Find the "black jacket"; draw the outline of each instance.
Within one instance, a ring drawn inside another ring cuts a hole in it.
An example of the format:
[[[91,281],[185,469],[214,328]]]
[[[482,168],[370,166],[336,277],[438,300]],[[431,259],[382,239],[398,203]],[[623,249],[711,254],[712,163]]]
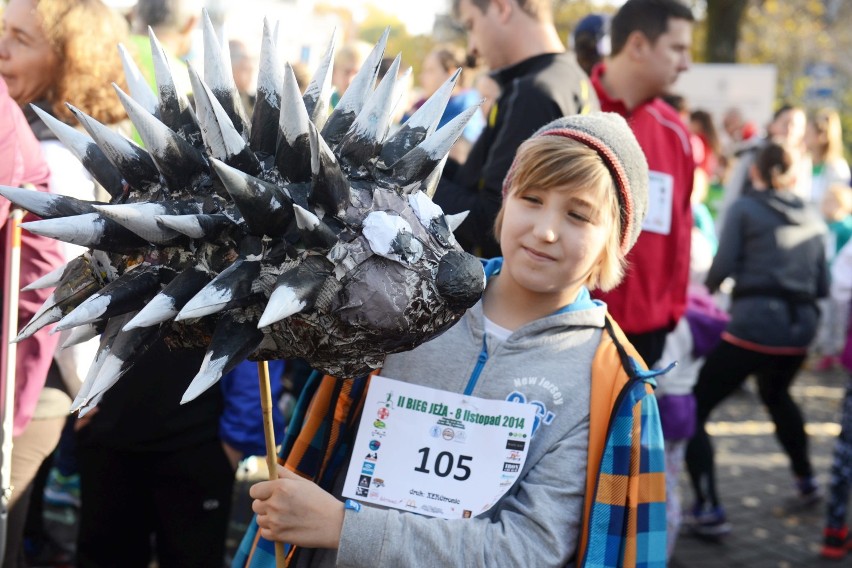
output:
[[[486,258],[500,256],[500,249],[494,238],[492,227],[502,202],[502,184],[520,144],[542,126],[563,116],[599,110],[597,97],[587,76],[577,64],[574,55],[568,52],[539,55],[493,73],[493,77],[501,87],[502,92],[489,116],[487,126],[471,150],[466,162],[458,168],[447,167],[433,200],[448,214],[470,211],[469,216],[455,232],[455,236],[464,249]]]

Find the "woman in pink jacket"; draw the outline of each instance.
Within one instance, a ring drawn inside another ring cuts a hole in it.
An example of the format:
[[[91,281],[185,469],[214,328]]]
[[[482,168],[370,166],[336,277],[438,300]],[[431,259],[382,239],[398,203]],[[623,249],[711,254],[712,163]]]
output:
[[[51,453],[57,444],[65,417],[39,419],[36,410],[59,335],[48,335],[48,330],[44,329],[17,345],[12,468],[11,484],[14,489],[11,496],[6,553],[3,566],[14,565],[14,561],[21,552],[20,547],[33,479],[44,458]],[[0,77],[0,185],[15,186],[31,186],[34,191],[47,191],[50,172],[42,156],[39,145],[18,106],[9,96],[5,82]],[[63,262],[58,241],[23,232],[21,242],[21,288],[60,266]],[[18,329],[28,322],[51,293],[51,288],[20,293],[19,299]],[[7,238],[11,203],[0,196],[0,228],[4,237],[0,249],[0,266],[4,275],[9,261]],[[4,294],[8,293],[4,280]]]

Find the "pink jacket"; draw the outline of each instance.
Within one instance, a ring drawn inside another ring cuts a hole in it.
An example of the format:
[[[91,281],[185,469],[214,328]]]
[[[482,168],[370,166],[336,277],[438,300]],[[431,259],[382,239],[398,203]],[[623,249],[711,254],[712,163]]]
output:
[[[17,104],[9,96],[5,82],[0,78],[0,184],[10,186],[33,184],[38,191],[47,191],[50,171],[42,156],[40,147]],[[14,436],[20,435],[32,417],[57,345],[58,335],[48,335],[48,329],[43,329],[17,345],[17,355],[14,424]],[[59,243],[51,239],[36,236],[24,231],[22,236],[21,267],[21,288],[61,265],[63,261]],[[21,293],[19,299],[18,330],[27,323],[50,294],[51,288]],[[9,257],[7,227],[11,205],[9,201],[0,196],[0,231],[3,237],[0,246],[0,271],[5,276]],[[25,220],[34,220],[33,215],[28,215]],[[7,284],[4,278],[2,288],[6,290]],[[3,337],[5,351],[7,338]]]

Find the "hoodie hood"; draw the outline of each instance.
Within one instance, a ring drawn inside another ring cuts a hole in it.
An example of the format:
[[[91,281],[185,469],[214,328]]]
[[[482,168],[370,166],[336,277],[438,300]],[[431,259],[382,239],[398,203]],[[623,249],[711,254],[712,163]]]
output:
[[[818,217],[815,211],[798,196],[789,191],[783,190],[767,190],[759,191],[755,190],[749,194],[749,196],[771,210],[781,218],[786,224],[797,225],[801,225],[813,220]]]

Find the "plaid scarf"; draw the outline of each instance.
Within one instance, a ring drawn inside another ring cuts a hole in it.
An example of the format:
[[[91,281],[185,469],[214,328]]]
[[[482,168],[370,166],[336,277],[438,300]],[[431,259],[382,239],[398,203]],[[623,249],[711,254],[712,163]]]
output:
[[[664,568],[666,561],[665,466],[662,432],[656,400],[653,395],[654,377],[666,371],[645,371],[635,361],[642,361],[616,324],[607,317],[606,328],[593,361],[586,494],[577,565],[586,568]],[[370,377],[339,379],[314,373],[302,392],[279,455],[278,462],[329,491],[347,456],[356,431]],[[232,568],[275,568],[274,543],[261,537],[253,519],[232,563]],[[289,564],[298,553],[298,547],[285,545]]]
[[[668,371],[646,371],[636,362],[642,359],[629,343],[616,323],[607,317],[606,330],[593,360],[586,494],[577,565],[586,568],[614,568],[619,567],[664,568],[666,564],[665,460],[663,435],[657,403],[653,394],[654,378]]]

